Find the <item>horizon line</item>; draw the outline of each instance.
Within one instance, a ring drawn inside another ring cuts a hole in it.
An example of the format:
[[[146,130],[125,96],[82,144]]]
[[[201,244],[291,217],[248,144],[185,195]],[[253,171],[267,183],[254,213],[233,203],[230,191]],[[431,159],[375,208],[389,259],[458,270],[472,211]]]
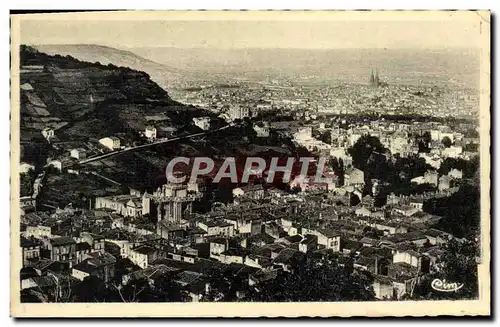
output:
[[[21,43],[21,45],[32,46],[98,46],[112,48],[119,50],[124,50],[144,48],[149,48],[160,49],[164,48],[179,49],[195,49],[218,50],[245,50],[249,49],[254,50],[390,50],[457,50],[461,49],[474,50],[479,50],[479,47],[456,46],[440,47],[362,47],[310,47],[306,48],[298,47],[254,47],[256,46],[248,47],[222,47],[198,46],[182,47],[171,45],[147,45],[137,46],[115,45],[109,44],[87,43],[57,43],[27,44]]]

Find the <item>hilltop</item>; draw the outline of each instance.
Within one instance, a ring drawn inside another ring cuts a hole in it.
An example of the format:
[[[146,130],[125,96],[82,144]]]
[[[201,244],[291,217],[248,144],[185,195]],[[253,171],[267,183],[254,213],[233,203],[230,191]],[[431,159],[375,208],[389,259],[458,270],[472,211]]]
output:
[[[143,71],[149,74],[152,80],[165,89],[174,84],[183,75],[179,70],[167,65],[161,64],[151,60],[147,59],[128,51],[107,46],[92,44],[49,44],[45,45],[35,45],[34,48],[41,52],[51,55],[55,55],[70,56],[81,61],[97,63],[104,65],[112,64],[117,66],[130,68],[134,70]]]

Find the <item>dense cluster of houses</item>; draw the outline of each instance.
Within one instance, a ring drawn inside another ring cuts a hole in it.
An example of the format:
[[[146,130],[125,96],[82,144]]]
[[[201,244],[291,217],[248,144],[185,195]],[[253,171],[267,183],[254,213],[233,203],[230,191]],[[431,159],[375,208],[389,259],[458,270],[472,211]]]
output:
[[[166,278],[176,282],[194,302],[202,300],[210,286],[207,275],[215,270],[225,274],[232,272],[241,289],[238,296],[244,297],[247,289],[278,276],[278,272],[293,272],[297,264],[309,253],[334,253],[342,264],[352,257],[355,269],[369,271],[374,277],[373,288],[378,299],[399,299],[411,293],[417,279],[430,272],[439,269],[438,259],[443,253],[443,247],[454,236],[431,227],[441,218],[423,212],[423,202],[428,198],[443,195],[438,193],[415,196],[389,196],[387,205],[376,208],[372,196],[366,195],[356,207],[349,205],[349,194],[343,191],[311,190],[292,194],[275,188],[251,185],[234,189],[234,203],[214,205],[209,213],[201,214],[186,210],[163,215],[158,213],[158,201],[173,201],[180,193],[158,199],[158,193],[178,189],[167,186],[152,195],[135,193],[97,198],[93,209],[72,208],[58,209],[54,212],[28,212],[22,218],[21,244],[23,265],[22,288],[26,292],[53,287],[53,276],[68,276],[73,283],[79,283],[89,276],[95,276],[106,282],[124,285],[132,279],[145,279],[152,285]],[[348,182],[354,184],[361,177],[354,173]]]

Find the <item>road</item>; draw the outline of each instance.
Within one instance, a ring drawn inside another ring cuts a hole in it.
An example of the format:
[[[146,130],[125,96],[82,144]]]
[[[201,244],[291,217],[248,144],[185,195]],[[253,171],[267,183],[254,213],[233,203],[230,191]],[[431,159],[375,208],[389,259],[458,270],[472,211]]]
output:
[[[153,146],[157,145],[176,141],[184,139],[187,139],[199,136],[207,135],[207,134],[226,129],[235,125],[231,124],[225,126],[218,129],[187,135],[169,139],[166,139],[146,144],[128,148],[103,154],[97,156],[84,159],[79,161],[79,164],[86,164],[92,162],[97,161],[118,155],[127,152],[135,151],[136,150]]]

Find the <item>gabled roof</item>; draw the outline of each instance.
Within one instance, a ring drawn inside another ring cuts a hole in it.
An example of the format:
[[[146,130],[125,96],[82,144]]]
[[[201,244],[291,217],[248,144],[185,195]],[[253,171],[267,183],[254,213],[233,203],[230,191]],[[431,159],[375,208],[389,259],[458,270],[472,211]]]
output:
[[[279,263],[288,264],[300,259],[304,254],[301,252],[294,249],[288,248],[284,248],[273,261],[273,263]]]
[[[86,251],[91,249],[92,248],[91,245],[86,242],[81,242],[76,244],[76,251]]]
[[[63,236],[61,237],[55,238],[50,240],[51,244],[54,246],[61,246],[65,245],[76,244],[76,242],[72,237],[68,236]]]
[[[116,263],[116,258],[112,255],[110,253],[104,252],[105,253],[98,252],[94,252],[89,254],[90,257],[85,261],[88,261],[90,265],[91,264],[95,266],[100,266],[114,264]]]
[[[362,256],[356,260],[355,263],[356,264],[361,266],[365,266],[365,267],[375,262],[375,258],[371,257],[368,257]]]
[[[143,254],[144,254],[148,255],[153,253],[156,252],[156,249],[150,246],[146,245],[141,245],[133,249],[133,251]]]

